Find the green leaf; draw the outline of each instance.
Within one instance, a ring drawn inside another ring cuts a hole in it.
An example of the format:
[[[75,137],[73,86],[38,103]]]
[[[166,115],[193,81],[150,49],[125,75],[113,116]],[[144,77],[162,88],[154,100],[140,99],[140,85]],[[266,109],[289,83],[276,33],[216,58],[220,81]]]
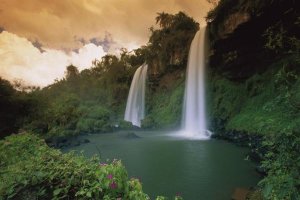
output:
[[[63,188],[59,188],[53,191],[53,195],[56,196],[61,193],[62,189]]]
[[[86,195],[88,195],[86,196],[91,198],[92,196],[92,194],[89,190]]]
[[[268,184],[264,187],[263,192],[264,197],[269,197],[271,193],[273,188],[272,185]]]

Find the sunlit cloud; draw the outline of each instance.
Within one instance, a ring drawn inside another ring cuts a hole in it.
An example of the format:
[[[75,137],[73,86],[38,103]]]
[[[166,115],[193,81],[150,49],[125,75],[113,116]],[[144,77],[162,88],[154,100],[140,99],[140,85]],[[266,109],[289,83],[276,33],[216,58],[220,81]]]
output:
[[[101,46],[96,46],[95,44],[91,43],[85,45],[76,52],[67,53],[61,50],[58,50],[40,47],[42,51],[36,47],[28,40],[11,33],[4,31],[0,34],[0,75],[11,81],[18,79],[22,79],[27,84],[32,85],[45,86],[54,82],[55,79],[63,78],[66,67],[71,64],[77,66],[79,70],[82,70],[91,67],[92,61],[100,58],[106,54]]]

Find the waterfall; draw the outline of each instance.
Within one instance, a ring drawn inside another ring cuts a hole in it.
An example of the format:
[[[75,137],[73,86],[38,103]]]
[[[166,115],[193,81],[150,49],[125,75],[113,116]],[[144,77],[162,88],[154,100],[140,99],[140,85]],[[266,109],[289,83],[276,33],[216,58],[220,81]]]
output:
[[[144,118],[145,114],[145,87],[147,72],[147,68],[148,68],[147,64],[144,64],[138,68],[135,73],[131,84],[129,93],[127,101],[124,120],[131,122],[132,124],[136,126],[141,127],[141,120]]]
[[[206,27],[202,27],[196,34],[191,44],[189,53],[188,64],[186,74],[186,82],[184,98],[183,106],[182,125],[182,130],[185,136],[192,137],[198,137],[203,139],[207,139],[210,137],[211,133],[207,130],[206,126],[205,103],[205,78],[204,73],[206,62],[206,56],[208,43],[208,39],[206,35]]]

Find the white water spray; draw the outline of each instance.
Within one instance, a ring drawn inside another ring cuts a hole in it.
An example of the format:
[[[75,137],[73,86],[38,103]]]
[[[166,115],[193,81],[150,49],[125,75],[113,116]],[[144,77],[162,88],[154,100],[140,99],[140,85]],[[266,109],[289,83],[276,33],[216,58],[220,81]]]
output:
[[[124,120],[131,122],[132,124],[136,126],[141,127],[141,120],[144,119],[145,115],[145,86],[147,74],[147,70],[148,66],[147,64],[144,64],[138,68],[135,73],[131,84],[129,93],[127,101]]]
[[[206,62],[208,39],[206,36],[206,27],[202,27],[196,34],[191,44],[189,54],[187,70],[186,75],[186,83],[184,99],[183,107],[182,124],[182,129],[184,136],[191,137],[197,137],[203,139],[209,139],[211,134],[207,129],[206,125],[205,102],[205,79],[204,75]]]

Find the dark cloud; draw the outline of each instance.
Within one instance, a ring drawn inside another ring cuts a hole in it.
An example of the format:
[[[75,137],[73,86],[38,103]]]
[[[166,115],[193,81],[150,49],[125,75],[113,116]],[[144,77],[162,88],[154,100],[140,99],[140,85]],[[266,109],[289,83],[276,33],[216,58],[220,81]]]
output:
[[[84,38],[79,39],[79,43],[80,42],[83,44],[87,43],[86,42]]]
[[[95,37],[90,39],[89,42],[90,42],[96,45],[97,46],[102,46],[104,51],[107,52],[109,51],[111,46],[115,45],[116,43],[113,39],[112,34],[108,32],[105,32],[105,34],[104,38],[100,39]]]
[[[79,48],[75,48],[77,49],[73,49],[73,53],[74,52],[78,54],[79,52]]]
[[[86,44],[88,42],[82,37],[74,36],[74,40],[78,42],[82,45]]]
[[[0,26],[0,32],[1,34],[4,30],[5,31],[4,27]]]
[[[41,53],[45,52],[46,51],[42,48],[42,44],[37,40],[34,40],[32,43],[32,45],[38,49]]]
[[[112,46],[116,44],[116,43],[113,39],[112,34],[106,31],[104,37],[93,37],[89,39],[84,39],[86,38],[74,36],[74,40],[81,44],[82,45],[90,44],[91,43],[97,46],[101,46],[106,53],[109,51]],[[72,51],[78,53],[79,48],[73,48]]]

